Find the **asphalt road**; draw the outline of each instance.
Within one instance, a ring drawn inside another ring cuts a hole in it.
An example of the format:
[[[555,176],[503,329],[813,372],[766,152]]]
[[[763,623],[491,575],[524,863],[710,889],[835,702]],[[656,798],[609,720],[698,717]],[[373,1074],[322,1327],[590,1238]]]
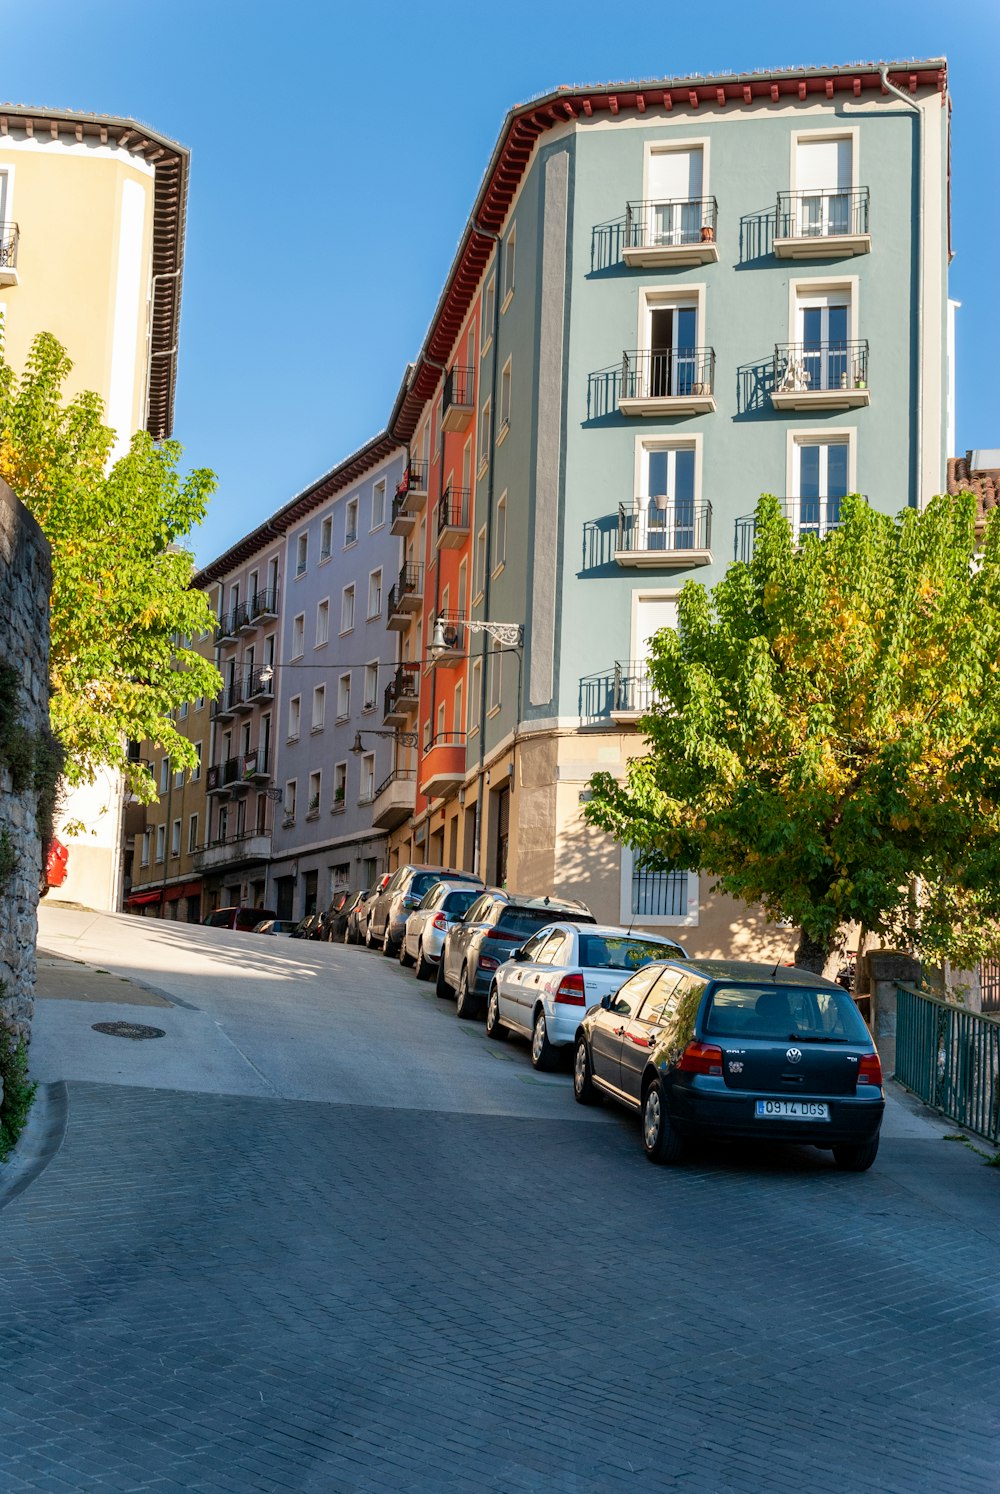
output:
[[[996,1491],[1000,1175],[913,1106],[893,1103],[876,1168],[863,1176],[839,1175],[824,1154],[793,1146],[765,1154],[720,1146],[677,1170],[650,1167],[628,1116],[574,1106],[567,1075],[535,1076],[520,1044],[496,1045],[393,963],[359,949],[254,941],[248,936],[45,908],[46,996],[37,1003],[33,1064],[54,1112],[67,1084],[66,1135],[51,1162],[0,1214],[0,1488],[12,1489],[564,1491]],[[93,1021],[122,1019],[161,1027],[165,1037],[136,1043],[92,1032]]]

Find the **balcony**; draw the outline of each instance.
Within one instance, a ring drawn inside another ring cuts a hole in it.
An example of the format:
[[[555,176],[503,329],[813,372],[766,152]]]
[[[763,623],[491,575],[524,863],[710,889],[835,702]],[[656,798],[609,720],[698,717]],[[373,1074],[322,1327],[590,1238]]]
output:
[[[402,567],[397,580],[389,591],[387,606],[387,628],[403,632],[409,625],[414,614],[421,609],[423,601],[423,567],[415,563],[406,563]]]
[[[424,752],[420,770],[420,791],[429,799],[443,796],[464,782],[466,767],[466,734],[462,732],[444,732],[433,737]]]
[[[798,546],[809,537],[821,539],[840,527],[843,496],[821,497],[784,497],[779,499],[782,514],[791,526],[794,544]],[[749,514],[736,519],[735,559],[748,564],[752,558],[756,527],[755,514]],[[866,495],[858,494],[864,503],[868,502]]]
[[[397,490],[392,502],[392,507],[390,531],[394,536],[405,537],[412,532],[416,524],[417,516],[415,512],[407,506],[408,492]]]
[[[773,248],[776,258],[808,260],[848,257],[869,253],[871,249],[869,226],[869,188],[862,187],[846,190],[837,188],[778,193]]]
[[[18,285],[17,256],[19,237],[19,227],[15,222],[0,223],[0,285]]]
[[[629,202],[626,207],[625,238],[622,256],[626,266],[642,268],[665,268],[713,263],[720,259],[716,241],[717,205],[715,197]]]
[[[416,515],[422,510],[428,494],[428,462],[414,461],[411,457],[396,489],[393,501],[391,533],[405,537],[412,529]]]
[[[206,794],[222,797],[228,797],[230,792],[230,785],[224,782],[223,775],[224,764],[209,766],[206,771]]]
[[[238,634],[235,618],[240,609],[237,607],[219,616],[215,634],[215,645],[221,645],[236,641]]]
[[[375,790],[372,802],[372,826],[379,829],[390,830],[405,822],[414,811],[416,792],[416,770],[412,768],[394,770]]]
[[[466,430],[470,422],[474,409],[474,370],[466,367],[455,366],[445,376],[442,407],[442,429],[446,432],[462,432]]]
[[[468,538],[470,530],[471,493],[469,489],[455,487],[450,484],[439,501],[436,542],[437,548],[461,548]]]
[[[419,702],[419,682],[416,666],[405,667],[400,665],[386,687],[384,698],[384,725],[403,726]]]
[[[259,704],[268,702],[274,699],[274,672],[272,666],[263,666],[248,673],[244,681],[244,695],[246,703]]]
[[[244,867],[269,861],[271,852],[271,837],[269,831],[250,830],[220,837],[196,849],[193,854],[193,870],[204,873],[222,869],[232,871]]]
[[[213,704],[212,714],[215,720],[224,720],[231,719],[243,705],[243,686],[241,681],[234,681]]]
[[[625,351],[623,355],[618,409],[622,415],[648,417],[683,416],[715,412],[714,383],[715,352],[713,348],[676,348],[678,349]]]
[[[622,725],[635,724],[641,716],[647,712],[657,700],[649,674],[648,659],[615,662],[612,704],[610,713],[613,720]]]
[[[636,568],[687,568],[711,563],[711,505],[708,501],[674,500],[664,497],[637,497],[633,502],[619,505],[617,538],[614,558],[618,566]]]
[[[258,589],[250,601],[247,608],[249,617],[257,624],[276,620],[278,616],[278,591],[276,587]]]
[[[778,410],[843,410],[868,406],[870,402],[868,383],[868,341],[776,344],[773,360],[772,406]]]
[[[252,601],[241,604],[234,619],[236,631],[243,636],[254,632],[258,624],[252,609]]]

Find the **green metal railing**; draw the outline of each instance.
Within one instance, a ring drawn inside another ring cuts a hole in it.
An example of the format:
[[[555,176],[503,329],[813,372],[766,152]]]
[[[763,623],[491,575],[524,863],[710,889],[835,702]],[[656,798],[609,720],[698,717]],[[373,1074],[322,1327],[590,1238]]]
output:
[[[1000,1018],[974,1012],[898,985],[895,1079],[930,1105],[963,1126],[996,1143],[1000,1143]]]

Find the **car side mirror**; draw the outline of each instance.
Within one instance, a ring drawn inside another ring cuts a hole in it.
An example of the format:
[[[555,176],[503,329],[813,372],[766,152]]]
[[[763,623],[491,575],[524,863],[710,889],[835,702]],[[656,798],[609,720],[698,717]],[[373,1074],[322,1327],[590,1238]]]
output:
[[[526,962],[528,958],[527,953],[523,947],[519,947],[512,950],[511,959],[516,962]]]
[[[611,1011],[613,1000],[613,995],[609,993],[602,996],[600,1000],[600,1006],[605,1010]]]

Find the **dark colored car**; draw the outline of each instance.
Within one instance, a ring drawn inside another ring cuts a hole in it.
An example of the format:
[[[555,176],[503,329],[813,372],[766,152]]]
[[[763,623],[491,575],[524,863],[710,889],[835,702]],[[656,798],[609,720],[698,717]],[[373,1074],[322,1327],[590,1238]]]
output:
[[[589,1104],[606,1095],[641,1114],[643,1146],[651,1161],[677,1162],[689,1139],[716,1137],[804,1143],[832,1151],[838,1168],[863,1172],[875,1161],[884,1106],[881,1065],[872,1037],[850,996],[839,985],[805,970],[733,961],[699,961],[682,966],[669,962],[649,964],[588,1012],[579,1026],[574,1055],[574,1093],[580,1103]]]
[[[447,932],[438,967],[436,987],[438,996],[445,997],[456,991],[456,1012],[463,1019],[482,1015],[494,971],[511,957],[513,950],[546,924],[566,919],[590,924],[596,922],[583,902],[541,898],[529,898],[497,889],[485,892]]]
[[[322,937],[323,915],[317,911],[303,917],[297,924],[291,937],[298,939],[314,940]]]
[[[343,942],[347,919],[352,908],[362,894],[362,890],[356,891],[345,889],[335,893],[323,918],[323,925],[320,937],[326,942]]]
[[[391,874],[385,872],[373,886],[366,890],[351,912],[345,932],[345,942],[367,944],[368,921],[373,901],[384,888],[390,879]]]
[[[473,874],[458,870],[419,864],[405,864],[397,870],[371,905],[366,943],[370,946],[380,945],[384,954],[396,957],[403,937],[408,916],[420,903],[426,892],[438,881],[466,882],[477,887],[483,886],[481,880]]]
[[[254,931],[260,922],[278,917],[275,910],[245,907],[229,907],[217,909],[203,918],[203,926],[220,928],[235,929],[241,931]]]

